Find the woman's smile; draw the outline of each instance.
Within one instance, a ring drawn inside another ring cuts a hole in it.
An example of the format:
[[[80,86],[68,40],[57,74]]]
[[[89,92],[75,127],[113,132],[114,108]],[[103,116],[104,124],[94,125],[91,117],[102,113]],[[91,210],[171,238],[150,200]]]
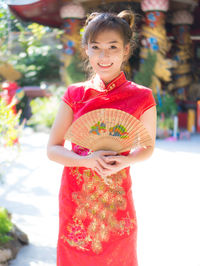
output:
[[[113,64],[113,63],[108,64],[98,63],[98,66],[104,69],[106,69],[110,68]]]

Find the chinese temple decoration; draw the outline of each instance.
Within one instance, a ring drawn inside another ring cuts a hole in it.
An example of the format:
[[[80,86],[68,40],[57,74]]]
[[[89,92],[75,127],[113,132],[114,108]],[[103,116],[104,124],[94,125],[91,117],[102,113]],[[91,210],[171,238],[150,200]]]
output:
[[[142,0],[141,5],[141,7],[144,12],[155,11],[155,10],[160,11],[167,12],[169,8],[169,1],[167,0]]]
[[[193,55],[192,46],[192,42],[190,36],[190,27],[193,22],[193,18],[192,14],[188,11],[184,10],[179,10],[181,11],[176,11],[173,15],[172,19],[173,29],[173,33],[175,40],[175,44],[173,56],[173,59],[177,61],[177,67],[173,70],[174,86],[175,96],[181,100],[185,100],[189,97],[188,92],[189,87],[192,82],[191,66]]]
[[[81,49],[81,39],[80,32],[82,25],[82,21],[85,16],[85,12],[82,6],[78,4],[69,3],[62,7],[60,11],[60,15],[63,20],[63,26],[64,32],[61,38],[63,45],[63,52],[61,62],[62,60],[61,76],[64,82],[68,85],[72,83],[81,81],[84,74],[79,66]]]
[[[145,12],[145,22],[142,28],[142,32],[141,33],[142,37],[141,42],[142,46],[140,54],[141,60],[141,64],[147,59],[149,52],[156,54],[156,61],[154,65],[154,73],[152,77],[152,83],[150,87],[152,88],[155,95],[159,98],[162,93],[162,87],[161,80],[168,82],[171,80],[171,71],[170,69],[174,66],[175,62],[171,59],[167,59],[166,56],[171,47],[171,45],[167,37],[165,26],[165,22],[166,12],[169,7],[169,0],[142,0],[141,5],[142,10]]]

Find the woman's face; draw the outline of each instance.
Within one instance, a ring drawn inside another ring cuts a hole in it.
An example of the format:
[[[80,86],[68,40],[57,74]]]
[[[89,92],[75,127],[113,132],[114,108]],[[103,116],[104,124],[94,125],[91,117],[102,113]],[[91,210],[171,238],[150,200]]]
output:
[[[96,37],[95,41],[89,42],[87,46],[85,47],[86,53],[89,57],[89,61],[93,69],[101,78],[105,83],[109,83],[111,81],[120,74],[121,70],[121,66],[123,62],[127,56],[129,52],[130,46],[128,45],[124,45],[123,39],[122,39],[120,34],[116,31],[112,30],[105,30],[100,33]]]

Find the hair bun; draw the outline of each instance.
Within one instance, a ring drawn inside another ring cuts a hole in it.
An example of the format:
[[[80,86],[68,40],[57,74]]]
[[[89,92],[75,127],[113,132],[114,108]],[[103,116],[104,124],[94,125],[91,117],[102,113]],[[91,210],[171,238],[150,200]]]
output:
[[[135,17],[134,13],[130,10],[124,10],[120,12],[117,16],[126,21],[129,25],[131,29],[133,28],[135,21]]]
[[[85,22],[85,26],[87,26],[91,20],[92,20],[101,13],[95,12],[94,12],[90,14],[87,18]]]

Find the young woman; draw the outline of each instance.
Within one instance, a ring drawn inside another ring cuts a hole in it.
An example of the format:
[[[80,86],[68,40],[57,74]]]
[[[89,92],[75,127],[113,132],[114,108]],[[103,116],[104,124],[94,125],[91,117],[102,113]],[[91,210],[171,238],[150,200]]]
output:
[[[150,157],[154,149],[156,130],[156,104],[150,89],[138,85],[133,82],[127,80],[122,70],[123,64],[130,57],[133,32],[132,27],[134,23],[134,14],[130,11],[123,11],[117,15],[109,13],[92,13],[87,20],[84,33],[82,39],[82,43],[94,73],[93,77],[88,81],[70,85],[63,96],[61,105],[51,131],[47,151],[49,159],[64,165],[59,197],[59,214],[60,218],[57,254],[57,266],[101,266],[105,265],[118,266],[134,266],[138,265],[137,261],[136,246],[137,224],[131,188],[130,165]],[[72,122],[84,114],[100,108],[112,108],[124,111],[139,119],[145,126],[153,140],[152,146],[138,149],[133,152],[127,152],[119,155],[112,151],[99,151],[88,153],[87,149],[72,143],[72,151],[64,148],[64,136]],[[111,186],[103,181],[106,176],[111,177],[113,182]]]

